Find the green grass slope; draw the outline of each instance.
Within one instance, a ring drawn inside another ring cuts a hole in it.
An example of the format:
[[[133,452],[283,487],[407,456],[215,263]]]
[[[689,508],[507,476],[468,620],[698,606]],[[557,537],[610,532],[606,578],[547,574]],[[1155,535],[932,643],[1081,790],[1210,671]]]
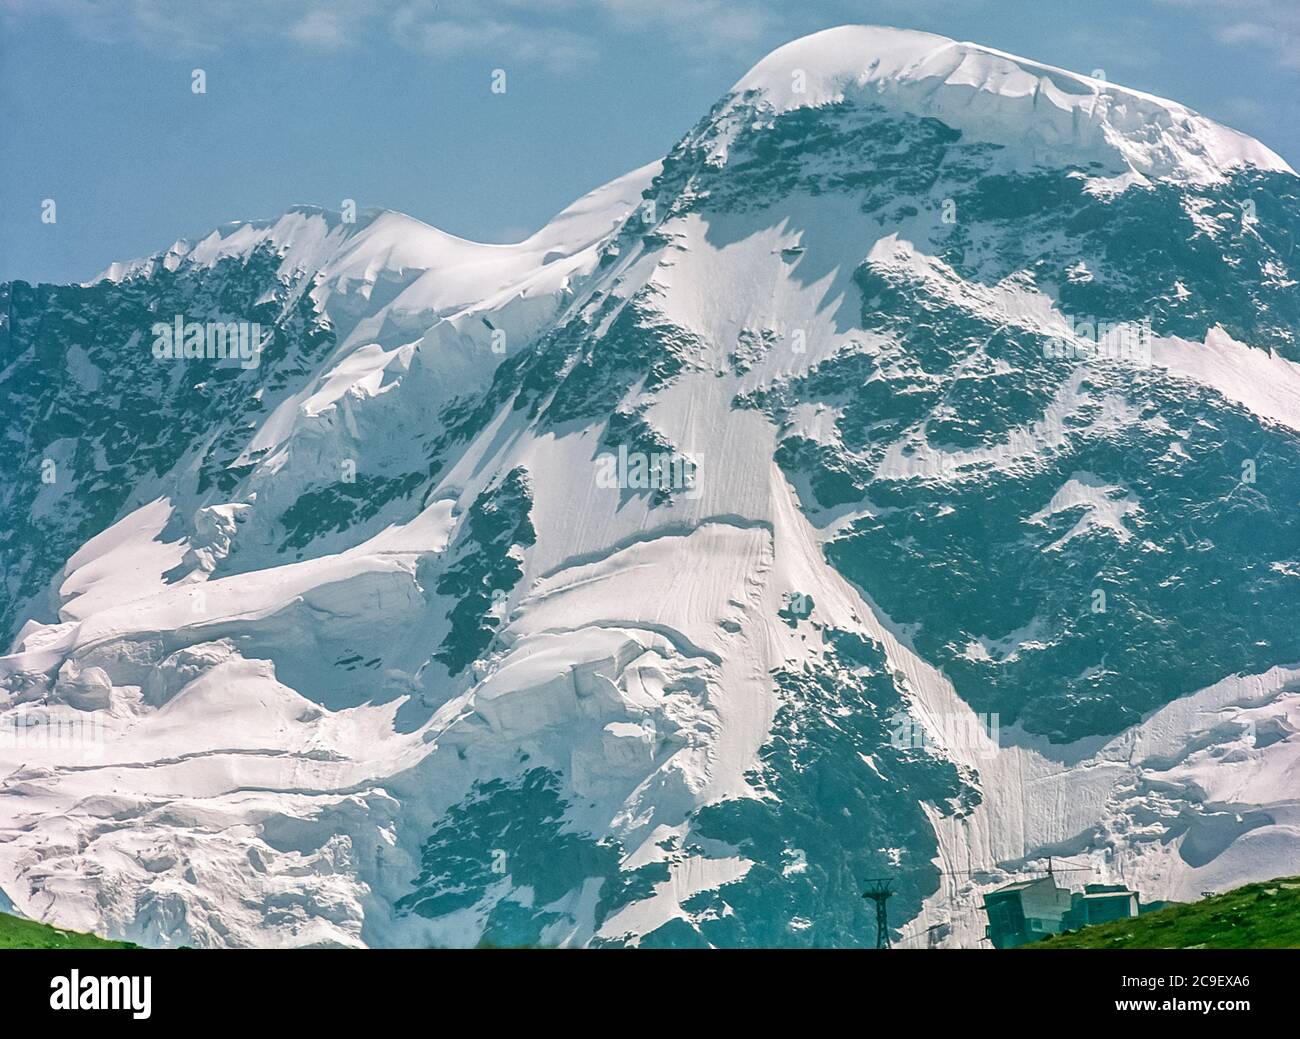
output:
[[[66,949],[137,948],[131,943],[108,941],[89,934],[61,930],[47,925],[0,912],[0,949]]]
[[[1156,949],[1179,948],[1300,948],[1300,876],[1252,884],[1193,903],[1173,905],[1143,916],[1088,927],[1043,939],[1026,948],[1133,948]]]

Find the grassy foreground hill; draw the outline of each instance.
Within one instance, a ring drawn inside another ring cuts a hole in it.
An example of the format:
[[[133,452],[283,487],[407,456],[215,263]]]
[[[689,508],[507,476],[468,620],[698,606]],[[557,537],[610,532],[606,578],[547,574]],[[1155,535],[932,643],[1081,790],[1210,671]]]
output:
[[[1147,915],[1079,929],[1036,942],[1026,948],[1133,948],[1154,949],[1177,948],[1300,948],[1300,876],[1250,884],[1194,903],[1172,905]]]
[[[58,929],[51,926],[0,912],[0,949],[70,949],[137,948],[131,943],[108,941],[89,934]]]

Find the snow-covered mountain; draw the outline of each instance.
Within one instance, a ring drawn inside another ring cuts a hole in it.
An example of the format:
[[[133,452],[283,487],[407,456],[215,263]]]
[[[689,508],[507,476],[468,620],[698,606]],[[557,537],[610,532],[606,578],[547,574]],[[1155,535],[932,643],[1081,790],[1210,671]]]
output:
[[[5,657],[0,658],[0,889],[23,914],[158,945],[842,945],[875,943],[861,879],[894,876],[891,916],[904,942],[975,945],[984,931],[977,896],[1059,854],[1162,899],[1291,871],[1300,852],[1300,262],[1300,178],[1266,147],[1171,102],[973,45],[915,32],[847,26],[796,41],[760,61],[661,162],[593,191],[517,246],[468,243],[392,211],[342,216],[304,207],[271,222],[232,225],[75,286],[9,284],[0,358],[10,448],[2,457]],[[253,355],[168,357],[158,338],[178,324],[257,323]]]

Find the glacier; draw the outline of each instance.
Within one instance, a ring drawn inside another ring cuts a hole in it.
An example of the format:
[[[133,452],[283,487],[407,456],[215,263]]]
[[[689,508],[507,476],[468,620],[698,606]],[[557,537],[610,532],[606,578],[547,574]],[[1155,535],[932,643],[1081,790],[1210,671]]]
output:
[[[978,46],[911,31],[848,25],[787,44],[756,65],[663,159],[590,192],[520,244],[469,243],[393,211],[340,214],[304,205],[274,220],[235,223],[71,286],[7,284],[0,353],[11,449],[4,455],[4,637],[0,671],[0,891],[24,915],[147,945],[216,947],[557,945],[740,946],[874,945],[861,879],[895,876],[891,914],[899,944],[975,946],[984,934],[979,895],[1060,856],[1158,900],[1291,872],[1300,853],[1300,515],[1299,179],[1264,145],[1166,100]],[[268,335],[258,367],[154,361],[148,328],[175,316],[259,322]],[[1046,344],[1082,341],[1080,322],[1146,322],[1150,360],[1061,359]],[[690,460],[693,485],[608,486],[600,459],[632,453]],[[928,734],[920,745],[890,739],[904,715]],[[998,718],[997,746],[956,737]]]

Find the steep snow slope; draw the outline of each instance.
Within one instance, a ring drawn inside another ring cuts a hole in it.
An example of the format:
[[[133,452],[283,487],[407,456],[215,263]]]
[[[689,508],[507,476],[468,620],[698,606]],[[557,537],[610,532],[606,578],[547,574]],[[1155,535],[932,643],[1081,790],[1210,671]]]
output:
[[[11,285],[3,379],[18,405],[5,556],[14,650],[0,661],[6,695],[0,757],[0,886],[24,913],[153,945],[462,944],[827,945],[875,942],[858,886],[864,874],[897,876],[892,914],[914,942],[975,944],[978,894],[1054,853],[1074,856],[1156,898],[1267,874],[1298,848],[1294,790],[1300,543],[1300,309],[1293,242],[1300,229],[1300,181],[1269,150],[1172,103],[928,34],[848,26],[792,43],[759,63],[664,160],[594,191],[517,246],[479,246],[389,212],[348,223],[317,209],[230,228],[74,287]],[[153,361],[147,331],[176,312],[195,320],[261,319],[270,338],[257,368]],[[1107,356],[1097,324],[1147,328],[1137,355]]]

